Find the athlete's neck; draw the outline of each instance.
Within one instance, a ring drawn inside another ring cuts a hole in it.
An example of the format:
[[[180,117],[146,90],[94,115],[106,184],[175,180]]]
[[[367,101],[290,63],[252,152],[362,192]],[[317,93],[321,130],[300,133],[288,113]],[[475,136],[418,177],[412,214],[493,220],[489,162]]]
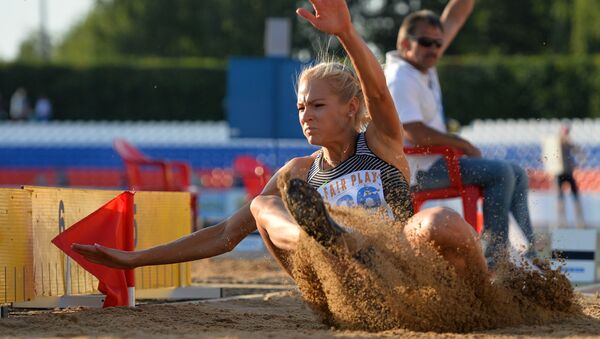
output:
[[[349,158],[354,154],[356,145],[356,140],[357,134],[355,134],[352,142],[348,143],[348,142],[341,144],[335,144],[322,147],[322,168],[325,169],[333,168],[337,166]]]

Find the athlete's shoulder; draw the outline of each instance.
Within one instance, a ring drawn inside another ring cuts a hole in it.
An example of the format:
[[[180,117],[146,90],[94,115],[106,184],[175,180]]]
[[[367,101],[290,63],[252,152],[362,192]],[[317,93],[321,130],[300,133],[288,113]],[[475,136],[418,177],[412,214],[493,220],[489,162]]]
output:
[[[305,178],[309,171],[312,164],[318,153],[316,152],[308,156],[297,157],[290,159],[284,166],[290,173],[291,177]]]

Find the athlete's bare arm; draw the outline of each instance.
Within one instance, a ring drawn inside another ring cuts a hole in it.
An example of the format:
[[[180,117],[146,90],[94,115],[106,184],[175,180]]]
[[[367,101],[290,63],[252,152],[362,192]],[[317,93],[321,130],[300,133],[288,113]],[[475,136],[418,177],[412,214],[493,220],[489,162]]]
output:
[[[72,248],[90,261],[112,267],[119,268],[132,268],[142,266],[177,263],[211,257],[231,251],[243,238],[256,229],[253,217],[250,212],[249,203],[247,203],[230,217],[217,225],[199,230],[191,234],[171,242],[144,250],[131,252],[114,249],[99,245],[91,245],[73,244]]]
[[[295,249],[299,236],[300,231],[296,222],[286,209],[278,189],[266,188],[264,193],[255,198],[251,205],[251,211],[258,225],[262,225],[262,227],[268,234],[269,241],[278,249],[288,251]],[[314,159],[316,153],[311,156],[292,159],[277,173],[284,177],[283,181],[287,181],[291,178],[298,178],[306,180],[309,168]],[[274,185],[277,183],[272,180],[268,185]]]
[[[315,11],[314,14],[302,8],[297,10],[298,14],[307,20],[316,28],[324,32],[335,35],[341,42],[351,60],[359,78],[366,102],[367,108],[371,115],[373,127],[377,128],[380,134],[402,141],[402,129],[394,103],[387,87],[385,77],[380,64],[353,26],[345,0],[322,0],[320,1],[311,1]]]
[[[403,151],[403,129],[391,95],[387,87],[384,73],[379,62],[353,27],[347,5],[344,0],[321,0],[311,2],[315,10],[315,15],[304,9],[298,9],[297,13],[308,21],[316,28],[324,32],[335,35],[340,41],[350,58],[359,78],[364,95],[367,108],[372,120],[366,131],[367,142],[374,153],[384,160],[396,166],[408,177],[408,166]]]
[[[141,266],[167,264],[196,260],[216,256],[233,250],[238,243],[250,233],[256,230],[256,223],[250,209],[250,201],[227,219],[214,226],[202,229],[174,241],[144,250],[131,252],[114,249],[99,245],[91,245],[73,244],[73,249],[90,261],[112,267],[119,268],[132,268]],[[281,173],[287,172],[297,163],[292,160],[275,174],[261,193],[261,197],[267,197],[272,201],[281,200],[277,186],[277,179]],[[282,203],[274,203],[272,212],[278,210],[284,218],[287,212]]]

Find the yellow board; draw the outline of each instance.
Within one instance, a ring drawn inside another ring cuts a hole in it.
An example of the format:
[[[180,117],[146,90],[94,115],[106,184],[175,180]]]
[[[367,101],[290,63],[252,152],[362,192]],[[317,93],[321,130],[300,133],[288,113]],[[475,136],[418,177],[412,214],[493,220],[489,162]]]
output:
[[[31,201],[28,192],[18,189],[0,189],[0,303],[5,303],[16,300],[28,300],[34,296],[33,289],[32,269],[33,263],[31,225]]]
[[[40,187],[25,187],[21,190],[0,190],[0,246],[0,303],[24,301],[40,296],[59,296],[67,294],[87,294],[96,292],[97,280],[54,246],[51,241],[59,232],[69,227],[94,211],[122,192],[120,191],[72,189]],[[136,249],[144,249],[170,241],[190,233],[191,227],[190,195],[184,192],[137,192],[134,197],[135,207]],[[147,267],[136,269],[136,289],[150,288],[188,286],[191,281],[189,264],[176,264]],[[2,267],[7,267],[8,274],[3,274]],[[11,267],[16,267],[15,273],[10,273]],[[11,234],[10,240],[3,240]]]

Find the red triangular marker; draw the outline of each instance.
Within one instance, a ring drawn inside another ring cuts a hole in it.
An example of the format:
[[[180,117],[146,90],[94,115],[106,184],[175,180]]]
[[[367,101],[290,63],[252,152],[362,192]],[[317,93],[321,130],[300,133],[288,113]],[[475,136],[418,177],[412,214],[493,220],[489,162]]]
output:
[[[98,290],[107,296],[106,297],[103,307],[122,306],[128,306],[128,287],[134,287],[133,270],[116,269],[93,263],[71,249],[73,243],[92,245],[96,243],[108,247],[130,251],[134,250],[134,221],[133,192],[123,192],[100,208],[73,225],[57,236],[52,240],[54,244],[99,280]]]

